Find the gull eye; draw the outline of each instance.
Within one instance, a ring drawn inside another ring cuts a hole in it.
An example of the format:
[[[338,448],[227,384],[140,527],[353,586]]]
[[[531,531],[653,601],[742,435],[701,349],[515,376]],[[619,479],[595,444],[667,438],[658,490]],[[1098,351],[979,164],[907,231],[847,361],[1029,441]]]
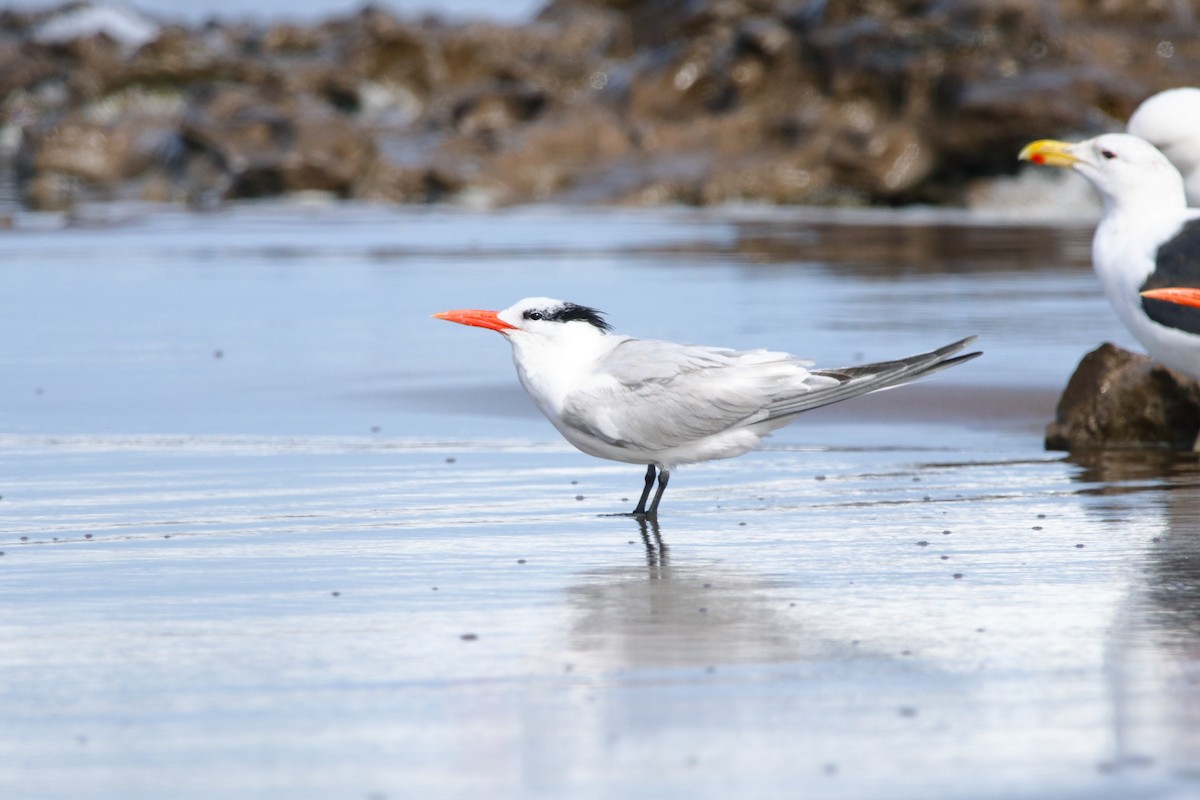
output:
[[[1117,156],[1117,154],[1111,150],[1107,149],[1101,149],[1100,154],[1104,159],[1109,160],[1115,159]]]

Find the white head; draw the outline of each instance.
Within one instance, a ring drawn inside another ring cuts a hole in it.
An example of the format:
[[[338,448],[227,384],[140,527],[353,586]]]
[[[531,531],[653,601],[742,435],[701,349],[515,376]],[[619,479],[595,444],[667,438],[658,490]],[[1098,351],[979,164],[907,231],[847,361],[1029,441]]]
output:
[[[1186,207],[1183,182],[1179,172],[1161,152],[1147,141],[1131,135],[1118,133],[1103,135],[1077,143],[1041,139],[1028,145],[1020,153],[1019,158],[1043,165],[1072,169],[1086,177],[1101,194],[1106,208],[1157,209]]]
[[[1138,107],[1128,121],[1126,130],[1130,134],[1145,139],[1157,147],[1182,173],[1186,183],[1192,183],[1192,173],[1200,171],[1200,88],[1185,87],[1167,90],[1151,96]],[[1194,205],[1200,204],[1200,197],[1192,197],[1189,186],[1189,201]],[[1195,177],[1200,182],[1200,174]]]
[[[433,315],[437,318],[472,326],[495,330],[504,334],[515,342],[515,338],[527,334],[550,340],[568,339],[578,337],[592,337],[608,333],[611,329],[601,312],[589,307],[550,298],[536,297],[524,299],[500,312],[468,309],[443,312]]]
[[[461,310],[437,313],[434,317],[462,324],[495,330],[503,334],[513,348],[513,358],[520,381],[535,403],[557,427],[563,411],[565,400],[576,380],[586,376],[589,368],[596,358],[621,339],[608,336],[609,327],[598,310],[576,304],[548,298],[526,298],[503,311]],[[568,431],[560,427],[569,440],[579,445]]]

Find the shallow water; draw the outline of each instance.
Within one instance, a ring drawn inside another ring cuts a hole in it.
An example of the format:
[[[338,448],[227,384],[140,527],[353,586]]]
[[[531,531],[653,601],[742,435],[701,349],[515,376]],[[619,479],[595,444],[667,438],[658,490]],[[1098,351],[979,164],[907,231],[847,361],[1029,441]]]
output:
[[[259,205],[200,215],[95,208],[72,221],[28,217],[0,238],[0,342],[0,601],[8,612],[0,622],[0,781],[6,796],[48,798],[333,797],[1180,798],[1200,795],[1200,560],[1200,469],[1195,460],[1151,453],[1068,458],[1040,447],[1058,390],[1082,354],[1105,339],[1129,345],[1087,269],[1089,230],[923,213],[584,211],[538,208],[486,214],[360,206]],[[430,312],[462,306],[498,307],[537,293],[603,307],[620,332],[733,346],[784,348],[831,366],[916,352],[976,332],[985,357],[919,384],[809,414],[757,454],[678,470],[658,530],[601,514],[629,507],[642,470],[592,459],[566,447],[520,393],[501,337],[429,319]]]

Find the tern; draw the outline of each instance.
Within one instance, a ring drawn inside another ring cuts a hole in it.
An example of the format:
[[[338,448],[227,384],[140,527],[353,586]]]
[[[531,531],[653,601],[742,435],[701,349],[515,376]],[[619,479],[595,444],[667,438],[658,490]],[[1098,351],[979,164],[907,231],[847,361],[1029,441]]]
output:
[[[672,470],[681,465],[738,456],[753,449],[774,430],[794,421],[802,412],[908,382],[980,355],[977,351],[956,356],[976,337],[966,338],[930,352],[901,359],[838,369],[814,369],[811,362],[785,353],[761,349],[745,351],[635,338],[614,333],[601,312],[586,306],[548,298],[527,298],[502,311],[467,309],[436,313],[434,318],[497,331],[510,342],[519,381],[539,410],[574,447],[594,457],[647,466],[642,494],[630,516],[655,519]],[[657,477],[657,491],[646,505]]]
[[[1113,133],[1074,143],[1046,139],[1032,142],[1023,149],[1017,158],[1043,165],[1073,170],[1084,176],[1099,192],[1105,209],[1093,236],[1092,264],[1110,303],[1123,323],[1154,359],[1195,379],[1200,379],[1200,308],[1162,296],[1155,290],[1200,288],[1200,209],[1188,208],[1182,175],[1166,156],[1146,140],[1127,134]]]

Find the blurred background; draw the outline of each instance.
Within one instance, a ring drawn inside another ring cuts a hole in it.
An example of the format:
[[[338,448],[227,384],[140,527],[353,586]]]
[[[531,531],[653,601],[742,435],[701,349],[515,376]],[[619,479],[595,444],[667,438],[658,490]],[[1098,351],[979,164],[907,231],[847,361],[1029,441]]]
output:
[[[543,4],[542,0],[513,0],[501,3],[478,0],[385,0],[368,3],[357,0],[306,0],[302,2],[289,2],[274,0],[250,4],[236,0],[206,0],[200,3],[183,4],[169,0],[128,0],[112,4],[146,13],[166,21],[202,23],[212,19],[237,20],[268,20],[298,22],[312,22],[335,16],[353,13],[368,5],[384,9],[394,14],[410,16],[437,15],[444,18],[484,19],[514,23],[530,21]],[[50,9],[66,5],[60,0],[15,0],[5,5],[16,10]]]
[[[1191,82],[1200,63],[1196,16],[1187,2],[933,2],[786,0],[561,0],[486,4],[477,0],[397,0],[360,7],[342,2],[233,4],[214,0],[183,5],[148,0],[130,4],[8,4],[0,17],[0,151],[13,200],[24,208],[54,210],[96,198],[181,202],[196,205],[301,192],[400,202],[452,201],[478,207],[533,202],[709,205],[740,202],[850,206],[925,204],[974,207],[995,204],[992,179],[1016,172],[1015,153],[1031,138],[1119,129],[1138,102],[1158,90]]]

